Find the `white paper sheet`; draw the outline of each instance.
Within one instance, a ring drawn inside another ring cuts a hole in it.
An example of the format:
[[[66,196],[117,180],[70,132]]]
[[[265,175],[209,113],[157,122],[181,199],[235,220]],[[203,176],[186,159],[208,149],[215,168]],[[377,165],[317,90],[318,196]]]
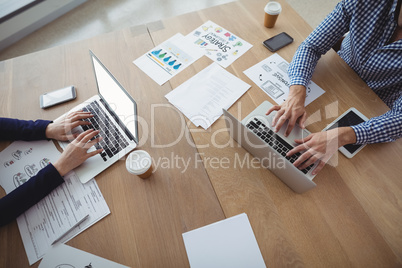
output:
[[[178,33],[161,44],[134,61],[132,62],[136,65],[156,82],[160,85],[164,84],[166,82],[186,68],[201,57],[203,56],[203,52],[195,48],[191,43],[186,40],[182,34]]]
[[[183,234],[183,237],[191,268],[205,267],[212,268],[236,268],[251,267],[255,268],[266,267],[252,229],[247,216],[245,213],[209,225]]]
[[[37,205],[32,207],[26,212],[17,218],[18,225],[30,265],[41,259],[52,246],[51,245],[61,234],[67,231],[86,214],[90,215],[88,219],[73,229],[60,241],[56,244],[65,243],[110,213],[110,211],[96,183],[95,178],[83,185],[73,171],[68,174],[64,177],[65,183],[61,185],[50,194],[39,202]],[[68,220],[64,219],[68,213]]]
[[[41,140],[43,141],[32,141],[28,142],[24,141],[16,141],[14,142],[0,153],[1,164],[0,169],[0,185],[3,187],[7,194],[37,174],[39,170],[48,165],[49,163],[58,159],[61,153],[56,148],[53,141]]]
[[[250,86],[215,63],[212,64],[188,80],[165,96],[168,100],[182,112],[187,118],[193,122],[195,126],[200,126],[207,130],[222,114],[222,108],[227,109],[250,88]]]
[[[287,70],[289,63],[276,53],[275,54],[246,70],[244,72],[249,78],[273,99],[276,103],[280,105],[285,101],[289,94],[289,84],[290,80],[288,75]],[[307,93],[305,103],[305,107],[326,92],[316,84],[311,81],[307,86]]]
[[[89,253],[69,246],[68,245],[60,244],[51,249],[45,256],[41,262],[38,268],[74,268],[72,267],[81,268],[85,267],[90,268],[128,268],[122,265]]]
[[[111,213],[94,179],[83,185],[73,170],[64,177],[65,182],[36,204],[29,209],[23,214],[17,218],[17,222],[30,265],[38,261],[51,247],[51,243],[67,231],[86,215],[89,214],[89,218],[70,232],[59,243],[66,242],[102,218]],[[16,141],[0,153],[0,158],[3,164],[0,168],[0,183],[7,193],[13,190],[33,176],[41,169],[48,164],[57,160],[60,155],[52,141],[36,141],[32,142]]]
[[[202,25],[186,36],[186,39],[190,40],[195,46],[199,48],[211,59],[219,64],[223,67],[226,68],[246,52],[252,47],[252,45],[231,32],[225,29],[211,21],[208,21]]]

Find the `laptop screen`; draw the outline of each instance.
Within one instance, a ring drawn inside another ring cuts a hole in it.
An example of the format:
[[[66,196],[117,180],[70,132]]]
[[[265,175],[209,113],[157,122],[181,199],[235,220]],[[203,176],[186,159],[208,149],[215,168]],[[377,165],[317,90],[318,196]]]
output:
[[[128,93],[99,60],[92,52],[91,55],[95,73],[97,85],[99,93],[102,97],[107,103],[111,109],[119,118],[121,123],[130,131],[132,135],[128,135],[131,139],[132,137],[137,144],[138,142],[138,131],[136,107],[136,103]]]

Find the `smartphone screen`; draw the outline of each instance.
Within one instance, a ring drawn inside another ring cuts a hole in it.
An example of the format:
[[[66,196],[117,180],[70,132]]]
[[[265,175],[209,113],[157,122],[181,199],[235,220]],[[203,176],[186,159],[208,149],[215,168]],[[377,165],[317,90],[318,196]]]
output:
[[[293,38],[286,33],[284,32],[281,33],[268,39],[263,42],[263,45],[271,51],[274,52],[287,45],[293,42]]]
[[[40,100],[41,108],[45,108],[50,107],[54,105],[74,99],[76,96],[75,88],[72,86],[71,86],[60,89],[48,93],[42,94]]]

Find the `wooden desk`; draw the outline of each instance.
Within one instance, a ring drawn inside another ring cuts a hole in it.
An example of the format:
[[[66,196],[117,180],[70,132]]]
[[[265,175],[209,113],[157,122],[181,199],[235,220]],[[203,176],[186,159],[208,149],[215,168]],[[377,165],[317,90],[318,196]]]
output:
[[[93,95],[97,92],[88,49],[92,50],[137,101],[140,125],[141,148],[149,152],[156,161],[163,161],[171,165],[159,167],[150,179],[144,180],[130,174],[126,171],[124,159],[118,162],[99,175],[96,180],[112,213],[68,243],[72,246],[131,267],[185,267],[189,265],[181,233],[224,219],[223,211],[196,150],[186,139],[177,139],[182,130],[182,116],[169,106],[164,96],[171,90],[170,84],[160,87],[133,65],[132,61],[154,46],[145,26],[139,26],[69,45],[55,48],[0,63],[1,99],[1,116],[6,116],[27,119],[40,118],[53,119]],[[16,222],[0,229],[0,267],[29,267],[28,262]],[[77,87],[77,100],[45,110],[39,108],[39,94],[62,87],[70,83]],[[175,165],[169,160],[177,156],[192,160],[184,174],[183,168]],[[161,146],[177,141],[175,146]],[[2,151],[9,142],[2,142]]]
[[[402,263],[401,207],[402,185],[400,170],[402,142],[366,146],[357,156],[350,160],[339,154],[332,159],[332,165],[327,165],[314,180],[318,186],[305,194],[297,195],[268,170],[251,167],[251,159],[242,168],[240,163],[249,156],[245,149],[227,145],[230,141],[222,117],[207,131],[200,131],[191,125],[190,129],[226,217],[246,212],[249,218],[267,266],[275,267],[292,266],[321,267],[387,267]],[[162,21],[154,30],[150,27],[152,38],[158,44],[178,32],[186,34],[207,20],[211,20],[251,43],[254,47],[226,69],[253,86],[229,111],[242,119],[265,99],[275,103],[243,74],[244,70],[273,54],[261,45],[262,41],[275,34],[285,31],[295,38],[294,43],[277,52],[290,62],[298,46],[312,30],[285,1],[280,1],[283,10],[274,28],[270,29],[263,27],[263,10],[266,0],[245,0]],[[329,51],[319,62],[312,79],[327,92],[306,108],[309,114],[307,128],[312,131],[319,131],[350,107],[355,107],[369,117],[382,114],[389,109],[340,58],[335,52]],[[185,74],[176,77],[169,82],[175,88],[208,65],[210,60],[197,61]],[[231,163],[230,169],[213,163],[220,160]],[[226,148],[217,148],[216,144]]]
[[[401,204],[402,184],[399,165],[402,142],[366,146],[355,158],[348,160],[339,154],[331,165],[327,165],[315,179],[318,187],[302,195],[294,193],[268,170],[257,167],[235,165],[236,157],[253,159],[245,150],[235,145],[218,149],[215,145],[225,145],[230,141],[221,118],[207,131],[196,129],[191,123],[187,129],[180,114],[167,105],[164,95],[210,64],[210,60],[204,57],[161,88],[130,62],[177,32],[187,34],[207,20],[211,20],[253,44],[253,48],[226,69],[253,86],[229,111],[242,118],[268,97],[244,75],[243,71],[272,54],[261,45],[261,41],[284,30],[295,38],[295,42],[277,52],[289,62],[297,47],[312,30],[285,1],[281,1],[283,11],[273,29],[262,27],[264,0],[243,0],[143,26],[134,27],[65,46],[55,48],[0,63],[1,115],[28,119],[37,118],[54,118],[95,93],[95,85],[87,49],[91,48],[138,102],[140,115],[148,122],[156,122],[163,125],[155,127],[155,133],[146,132],[146,125],[140,125],[144,138],[148,138],[143,146],[156,160],[176,155],[192,161],[191,169],[183,173],[180,167],[159,169],[150,180],[142,180],[127,174],[121,161],[96,177],[98,184],[111,210],[112,214],[72,240],[69,245],[132,267],[189,267],[181,233],[244,212],[248,215],[267,267],[299,266],[314,267],[394,267],[402,264]],[[388,109],[334,52],[330,52],[319,61],[313,80],[327,92],[307,107],[310,116],[307,128],[312,131],[318,131],[349,107],[354,106],[370,118],[383,113]],[[29,267],[16,223],[0,228],[0,267]],[[40,109],[37,98],[41,93],[73,83],[78,89],[78,100],[45,111]],[[212,159],[229,161],[230,167],[216,167]],[[190,134],[178,139],[180,130]],[[175,146],[159,147],[173,142],[177,142]],[[2,150],[9,143],[1,142]]]

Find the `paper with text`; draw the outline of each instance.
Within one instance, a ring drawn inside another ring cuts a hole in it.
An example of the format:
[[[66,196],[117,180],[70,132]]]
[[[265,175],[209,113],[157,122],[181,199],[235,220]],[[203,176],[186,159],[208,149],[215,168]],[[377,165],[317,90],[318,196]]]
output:
[[[208,21],[196,29],[186,36],[186,39],[190,40],[196,47],[200,49],[211,59],[216,62],[223,67],[226,68],[250,49],[252,45],[231,32],[225,29],[211,21]]]
[[[47,268],[51,267],[58,268],[74,268],[72,267],[81,268],[128,268],[128,267],[111,261],[89,253],[69,246],[68,245],[60,244],[51,249],[45,256],[41,262],[38,268]]]
[[[169,101],[172,104],[177,108],[196,126],[200,126],[207,130],[222,114],[222,108],[227,109],[248,90],[250,86],[215,63],[210,65],[197,74],[169,93],[165,96]]]
[[[289,85],[290,80],[288,75],[287,70],[289,63],[276,53],[275,54],[262,61],[248,69],[243,72],[269,96],[280,106],[287,98],[289,94]],[[307,93],[305,103],[305,107],[326,92],[312,81],[306,87]]]
[[[95,178],[83,185],[73,171],[64,177],[65,183],[61,185],[50,194],[39,202],[37,205],[32,207],[26,212],[16,219],[17,221],[30,265],[41,259],[51,247],[52,242],[56,240],[60,235],[60,230],[67,231],[86,214],[90,215],[88,219],[73,229],[60,241],[56,244],[65,243],[109,214],[110,211],[96,183]],[[57,233],[53,233],[54,230],[58,230]]]
[[[0,153],[1,164],[0,169],[1,174],[0,179],[0,185],[3,187],[7,194],[9,193],[37,174],[39,170],[43,168],[53,161],[54,162],[60,157],[60,153],[54,145],[53,141],[42,140],[40,141],[15,141]]]
[[[203,56],[202,51],[197,50],[193,45],[186,40],[182,34],[178,33],[153,49],[149,51],[139,58],[132,62],[137,66],[157,83],[161,85],[166,82],[186,68],[201,57]]]
[[[111,213],[94,179],[83,185],[73,170],[64,177],[65,182],[53,191],[39,202],[17,218],[17,222],[30,265],[40,260],[49,249],[54,241],[69,230],[86,215],[89,214],[89,218],[72,230],[59,243],[66,242],[102,218]],[[0,158],[4,164],[0,167],[1,174],[0,179],[0,183],[7,193],[12,191],[35,175],[44,167],[50,163],[54,162],[60,157],[60,153],[56,148],[53,141],[15,141],[0,153]]]

